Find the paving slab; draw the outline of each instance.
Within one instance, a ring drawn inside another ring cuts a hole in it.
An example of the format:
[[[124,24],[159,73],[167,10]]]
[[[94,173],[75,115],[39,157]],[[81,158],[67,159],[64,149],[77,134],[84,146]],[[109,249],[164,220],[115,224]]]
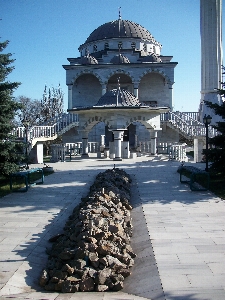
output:
[[[51,164],[56,172],[46,177],[43,185],[36,185],[29,189],[27,193],[13,193],[0,199],[0,299],[93,299],[133,299],[172,300],[218,300],[225,299],[225,206],[225,202],[208,191],[191,192],[188,185],[180,183],[177,169],[180,163],[175,161],[170,161],[164,156],[149,157],[143,156],[134,160],[124,160],[120,162],[116,162],[109,159],[98,159],[93,157],[86,159],[77,158],[70,162]],[[55,234],[60,233],[71,211],[87,193],[89,187],[98,173],[115,166],[123,169],[133,177],[132,194],[134,234],[132,241],[132,245],[137,254],[131,276],[127,278],[123,292],[113,293],[80,293],[70,294],[48,293],[39,287],[38,282],[39,275],[47,260],[46,248],[50,246],[48,239]],[[204,164],[194,164],[202,168]]]

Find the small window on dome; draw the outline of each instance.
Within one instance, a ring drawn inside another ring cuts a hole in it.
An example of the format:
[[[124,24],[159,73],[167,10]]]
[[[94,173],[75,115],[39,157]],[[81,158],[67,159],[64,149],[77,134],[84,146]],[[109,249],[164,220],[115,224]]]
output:
[[[134,49],[136,48],[136,43],[134,42],[131,43],[131,48]]]
[[[118,43],[118,48],[121,49],[123,48],[123,43],[121,42]]]
[[[145,43],[143,46],[143,51],[147,52],[147,45]]]
[[[94,45],[93,48],[93,52],[97,52],[97,45]]]
[[[109,49],[109,43],[107,41],[104,46],[104,49],[107,50]]]
[[[153,51],[155,54],[156,51],[155,46],[153,46]]]

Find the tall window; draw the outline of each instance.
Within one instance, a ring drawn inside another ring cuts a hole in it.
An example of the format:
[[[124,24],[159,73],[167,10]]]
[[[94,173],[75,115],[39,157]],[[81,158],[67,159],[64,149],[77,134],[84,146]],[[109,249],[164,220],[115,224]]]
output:
[[[118,43],[118,48],[121,49],[123,48],[123,43],[121,42]]]
[[[147,52],[147,45],[145,43],[143,46],[143,51]]]

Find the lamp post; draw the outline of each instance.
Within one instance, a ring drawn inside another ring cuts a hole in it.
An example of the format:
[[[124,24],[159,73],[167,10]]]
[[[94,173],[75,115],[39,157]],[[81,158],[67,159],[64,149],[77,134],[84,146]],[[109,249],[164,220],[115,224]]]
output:
[[[208,171],[208,127],[211,122],[212,118],[210,115],[206,116],[206,113],[203,118],[203,123],[205,124],[206,132],[206,166],[205,171],[209,172]]]
[[[25,128],[25,132],[26,146],[25,150],[26,160],[26,167],[27,171],[29,169],[28,160],[28,134],[29,120],[26,118],[25,117],[22,121],[22,125],[23,124]]]

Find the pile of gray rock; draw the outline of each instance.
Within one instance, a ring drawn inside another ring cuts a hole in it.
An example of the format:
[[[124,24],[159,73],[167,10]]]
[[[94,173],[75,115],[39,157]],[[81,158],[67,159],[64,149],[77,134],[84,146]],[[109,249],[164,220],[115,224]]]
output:
[[[90,188],[90,192],[86,197],[81,199],[81,203],[74,209],[64,228],[64,232],[50,239],[53,244],[51,249],[47,251],[49,256],[47,267],[42,272],[40,279],[40,285],[44,287],[46,291],[54,291],[66,293],[97,291],[117,291],[123,288],[124,279],[131,274],[130,268],[133,267],[135,255],[130,245],[130,239],[132,235],[131,212],[132,207],[130,203],[130,186],[131,180],[127,173],[121,169],[113,168],[97,175],[94,183]]]

